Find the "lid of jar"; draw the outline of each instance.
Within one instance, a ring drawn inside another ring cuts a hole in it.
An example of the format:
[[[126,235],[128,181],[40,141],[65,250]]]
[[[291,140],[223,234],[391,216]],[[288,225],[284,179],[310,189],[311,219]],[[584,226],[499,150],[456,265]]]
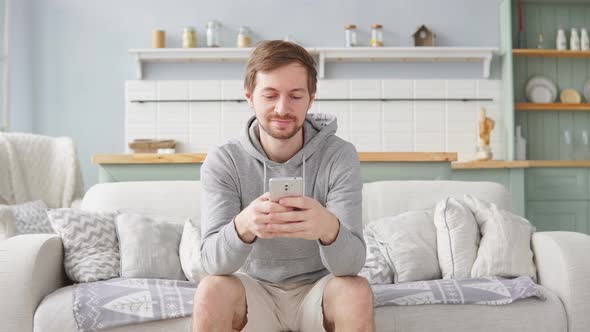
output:
[[[356,29],[357,27],[357,26],[353,24],[348,24],[350,25],[345,25],[345,27],[343,28],[348,29]]]
[[[188,32],[194,32],[195,30],[195,28],[193,27],[185,27],[183,30],[183,31]]]
[[[379,29],[383,27],[381,24],[373,24],[371,27],[375,29]]]
[[[212,20],[207,22],[207,27],[216,27],[214,28],[221,26],[221,23],[215,20]]]

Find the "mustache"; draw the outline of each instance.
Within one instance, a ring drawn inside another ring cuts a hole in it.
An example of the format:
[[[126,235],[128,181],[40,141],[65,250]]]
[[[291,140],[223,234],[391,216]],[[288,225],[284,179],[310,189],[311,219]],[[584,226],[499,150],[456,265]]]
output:
[[[296,120],[296,117],[295,117],[291,115],[288,115],[284,116],[271,116],[267,119],[270,120]]]

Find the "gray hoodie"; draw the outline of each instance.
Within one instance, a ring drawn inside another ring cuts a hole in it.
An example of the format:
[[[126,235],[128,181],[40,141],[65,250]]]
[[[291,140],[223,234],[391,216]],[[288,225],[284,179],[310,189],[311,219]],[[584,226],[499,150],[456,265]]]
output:
[[[210,151],[201,168],[201,258],[204,269],[211,275],[229,275],[239,270],[257,279],[278,284],[297,282],[313,282],[330,273],[336,276],[357,275],[365,263],[365,245],[362,234],[362,186],[358,156],[355,147],[350,143],[334,135],[337,128],[336,118],[332,115],[313,113],[307,115],[304,125],[304,147],[285,163],[272,162],[263,150],[258,137],[258,122],[254,116],[248,121],[243,137],[235,139]],[[308,240],[296,238],[257,238],[251,245],[240,240],[232,219],[266,191],[268,179],[274,177],[304,176],[304,195],[315,199],[338,218],[340,227],[336,240],[329,245],[323,245],[317,240]]]

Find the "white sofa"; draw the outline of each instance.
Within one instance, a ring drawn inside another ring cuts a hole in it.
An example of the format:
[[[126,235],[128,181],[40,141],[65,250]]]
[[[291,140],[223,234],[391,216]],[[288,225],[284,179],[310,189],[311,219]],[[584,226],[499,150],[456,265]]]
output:
[[[552,331],[590,331],[590,261],[586,258],[590,250],[590,236],[578,233],[562,232],[544,232],[534,234],[532,243],[538,272],[538,280],[547,294],[547,301],[532,298],[501,306],[468,305],[379,306],[376,310],[377,331]],[[72,288],[63,271],[63,248],[59,237],[50,235],[28,235],[14,237],[0,243],[0,331],[15,331],[64,332],[77,331],[72,312]],[[95,211],[123,209],[138,210],[147,214],[169,216],[181,222],[187,217],[199,217],[199,183],[192,181],[162,181],[97,184],[87,192],[81,205],[82,209]],[[435,203],[446,195],[459,194],[472,194],[510,209],[511,195],[499,184],[487,182],[432,181],[387,181],[364,184],[363,193],[363,222],[413,209],[433,207]],[[190,331],[190,318],[180,318],[117,328],[108,331]]]

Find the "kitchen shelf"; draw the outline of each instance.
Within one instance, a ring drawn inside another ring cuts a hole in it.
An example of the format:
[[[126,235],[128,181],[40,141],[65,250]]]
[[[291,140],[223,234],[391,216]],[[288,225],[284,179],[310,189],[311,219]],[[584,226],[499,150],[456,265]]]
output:
[[[450,167],[454,170],[479,169],[500,169],[523,168],[586,168],[590,167],[590,160],[516,160],[512,161],[496,160],[491,160],[487,161],[475,161],[453,162]]]
[[[325,62],[342,62],[346,61],[357,62],[375,62],[398,61],[406,62],[423,61],[429,61],[440,62],[444,61],[463,62],[481,62],[483,66],[483,78],[489,78],[491,62],[494,54],[498,52],[497,48],[471,47],[364,47],[342,48],[306,48],[311,54],[318,57],[318,78],[325,78]],[[143,79],[143,63],[148,62],[245,62],[253,48],[165,48],[163,49],[130,49],[128,53],[135,57],[137,79]]]
[[[183,153],[167,154],[145,153],[139,153],[135,154],[96,154],[91,157],[92,164],[143,164],[182,163],[202,163],[205,159],[206,153]],[[360,162],[448,162],[457,161],[457,153],[453,152],[358,152]]]
[[[530,57],[549,57],[572,58],[590,58],[590,51],[578,51],[566,50],[544,49],[513,49],[513,56]]]
[[[571,104],[563,103],[515,103],[515,110],[518,111],[590,111],[590,103]]]

